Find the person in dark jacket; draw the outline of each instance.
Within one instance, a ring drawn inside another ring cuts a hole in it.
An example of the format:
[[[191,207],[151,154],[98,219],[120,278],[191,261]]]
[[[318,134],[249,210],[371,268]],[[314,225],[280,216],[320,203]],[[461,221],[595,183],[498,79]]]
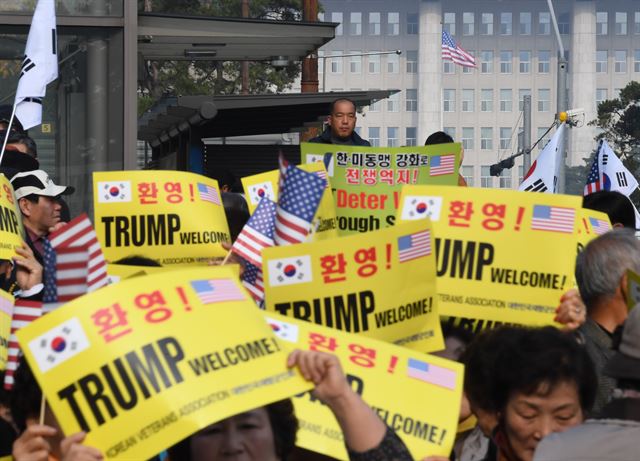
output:
[[[356,119],[356,106],[353,101],[345,98],[341,98],[332,102],[329,120],[329,125],[320,136],[311,139],[309,142],[316,143],[345,145],[366,146],[372,145],[368,141],[360,137],[355,131]]]

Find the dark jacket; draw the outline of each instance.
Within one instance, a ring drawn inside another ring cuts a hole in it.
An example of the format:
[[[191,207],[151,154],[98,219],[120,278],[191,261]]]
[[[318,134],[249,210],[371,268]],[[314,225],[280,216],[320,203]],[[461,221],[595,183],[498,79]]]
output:
[[[340,143],[334,142],[335,138],[332,137],[331,128],[327,127],[322,134],[309,140],[308,142],[312,143],[335,144],[339,144],[361,146],[371,146],[371,144],[366,140],[362,138],[354,131],[348,140],[351,142]]]

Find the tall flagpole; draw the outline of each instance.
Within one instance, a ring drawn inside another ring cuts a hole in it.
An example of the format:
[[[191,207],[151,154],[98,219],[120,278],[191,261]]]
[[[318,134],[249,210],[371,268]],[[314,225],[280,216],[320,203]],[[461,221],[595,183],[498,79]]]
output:
[[[13,121],[15,116],[15,112],[16,106],[14,105],[12,109],[12,111],[8,126],[7,127],[2,147],[2,149],[0,152],[0,166],[2,163],[2,161],[6,147],[10,134]]]

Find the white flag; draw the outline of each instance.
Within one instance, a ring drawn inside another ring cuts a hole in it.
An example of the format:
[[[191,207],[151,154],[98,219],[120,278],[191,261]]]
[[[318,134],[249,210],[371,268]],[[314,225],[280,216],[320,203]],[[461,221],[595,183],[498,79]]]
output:
[[[270,286],[277,286],[290,285],[310,282],[313,278],[312,273],[312,266],[310,256],[307,255],[303,256],[268,260],[269,280]]]
[[[557,183],[560,170],[563,161],[562,154],[564,150],[564,138],[566,127],[564,122],[558,128],[549,142],[537,158],[527,173],[518,190],[525,191],[555,193],[557,190]]]
[[[58,78],[58,67],[56,21],[54,0],[38,0],[32,21],[28,37],[19,81],[15,99],[15,114],[22,124],[25,130],[42,123],[42,100],[46,93],[47,84]]]
[[[616,191],[628,196],[632,194],[638,186],[638,182],[634,176],[630,173],[619,158],[612,150],[606,141],[603,140],[598,153],[598,160],[602,170],[603,178],[603,189],[606,190]]]
[[[32,353],[41,372],[44,373],[64,362],[79,354],[90,347],[89,341],[85,333],[79,320],[75,316],[29,342],[28,346]]]

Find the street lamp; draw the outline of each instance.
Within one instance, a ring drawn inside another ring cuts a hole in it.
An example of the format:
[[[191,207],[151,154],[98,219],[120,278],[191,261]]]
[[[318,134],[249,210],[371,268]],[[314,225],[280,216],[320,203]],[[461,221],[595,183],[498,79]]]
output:
[[[326,88],[326,59],[360,56],[366,56],[385,55],[394,54],[401,55],[403,51],[399,50],[394,50],[392,51],[368,52],[364,53],[350,54],[334,55],[322,56],[317,58],[323,60],[322,66],[323,72],[323,80],[322,91],[325,92]]]

